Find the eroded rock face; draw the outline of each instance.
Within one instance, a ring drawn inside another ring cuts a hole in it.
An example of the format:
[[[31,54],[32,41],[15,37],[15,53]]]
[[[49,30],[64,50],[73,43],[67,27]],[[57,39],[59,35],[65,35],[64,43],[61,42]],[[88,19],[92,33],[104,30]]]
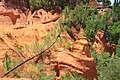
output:
[[[101,53],[105,51],[105,43],[104,36],[104,32],[105,31],[101,30],[97,32],[95,37],[95,41],[93,45],[93,48],[97,51],[95,52]]]
[[[95,43],[94,41],[93,47],[96,51],[97,53],[101,54],[102,52],[106,52],[111,53],[109,54],[113,57],[114,56],[115,48],[116,47],[115,44],[106,43],[104,39],[104,31],[103,30],[99,30],[96,34],[95,39]]]
[[[75,41],[71,48],[71,51],[74,52],[81,54],[80,53],[83,55],[88,55],[86,56],[90,58],[91,57],[90,52],[90,50],[87,39],[85,38],[87,37],[80,37],[79,39]]]
[[[85,37],[80,37],[75,42],[73,42],[72,46],[71,46],[71,51],[65,49],[56,49],[55,51],[54,50],[52,54],[53,55],[53,58],[47,61],[50,62],[52,67],[50,67],[56,71],[56,75],[57,77],[61,77],[61,76],[65,75],[66,71],[69,71],[69,72],[74,72],[74,71],[78,72],[80,74],[84,75],[85,77],[87,77],[89,80],[93,80],[95,78],[97,79],[97,72],[96,72],[96,68],[95,68],[94,59],[92,57],[90,53],[90,49],[89,48],[88,42],[87,39]],[[27,28],[22,30],[20,30],[18,29],[18,30],[15,30],[15,32],[14,32],[15,34],[14,35],[15,35],[15,39],[17,41],[19,39],[19,41],[18,42],[22,44],[24,39],[25,42],[28,42],[27,40],[29,40],[30,43],[31,41],[36,40],[36,34],[34,34],[34,32],[36,33],[36,29],[34,29],[35,31],[33,31],[33,29],[29,28],[28,29]],[[21,15],[24,15],[20,13],[17,14],[16,11],[14,9],[7,10],[4,8],[4,6],[2,6],[4,10],[5,9],[6,10],[0,13],[1,15],[0,15],[1,18],[3,18],[3,17],[6,18],[7,17],[7,19],[1,19],[1,20],[4,20],[4,22],[11,22],[11,23],[10,23],[9,26],[10,24],[16,24],[18,20],[23,21],[21,20]],[[35,19],[37,18],[37,20],[40,20],[41,19],[41,20],[44,20],[43,23],[50,22],[50,21],[54,21],[54,18],[53,17],[55,17],[56,18],[57,15],[59,17],[58,15],[55,14],[53,16],[51,13],[42,11],[41,10],[39,11],[39,10],[37,12],[35,12],[36,13],[31,16],[31,17],[27,17],[30,18],[31,21],[33,19],[34,22],[36,21]],[[6,37],[1,37],[1,39],[3,39],[3,41],[2,42],[8,41],[8,42],[12,43],[14,40],[9,40],[9,39],[6,39]],[[13,19],[14,22],[15,23],[11,22],[12,20]],[[40,28],[39,26],[41,26],[41,25],[38,25],[37,29],[39,27]],[[46,25],[46,28],[48,26],[50,27],[49,25]],[[38,33],[42,31],[37,31]],[[12,48],[12,47],[7,45],[7,46]],[[34,26],[34,28],[36,28],[35,26],[37,26],[37,25]],[[33,38],[34,36],[35,35],[35,39]],[[14,44],[10,44],[14,46]],[[47,15],[44,15],[44,13]],[[21,33],[21,31],[24,31]],[[32,32],[30,32],[32,30]],[[8,44],[7,42],[6,44]],[[44,28],[45,28],[45,25]],[[13,32],[13,31],[10,31]],[[5,43],[2,43],[5,44]],[[20,36],[22,36],[20,37]],[[27,38],[27,40],[26,39]],[[33,39],[31,40],[31,39]],[[13,41],[11,42],[11,41]],[[2,46],[4,46],[2,45]],[[13,48],[15,48],[13,47]],[[44,16],[43,15],[44,15]],[[5,16],[5,17],[4,16]],[[20,19],[19,19],[20,18]],[[24,19],[23,19],[24,20]],[[51,19],[52,19],[52,20]],[[44,30],[44,29],[43,29]],[[17,33],[17,34],[16,34]],[[38,40],[38,39],[37,39]],[[22,43],[21,42],[22,42]]]
[[[0,5],[0,24],[5,25],[13,25],[18,24],[22,23],[20,24],[25,23],[26,17],[25,15],[21,10],[17,9],[9,8],[6,6],[1,2]]]
[[[89,48],[87,39],[84,37],[80,37],[79,39],[75,41],[71,47],[71,51],[64,49],[60,49],[56,50],[52,53],[54,56],[53,60],[52,58],[51,61],[51,62],[56,72],[56,76],[60,78],[60,77],[65,75],[67,71],[68,72],[69,71],[70,72],[74,72],[74,71],[78,72],[78,73],[83,75],[89,79],[90,80],[98,79],[97,78],[97,72],[95,66],[94,60],[91,55],[90,53],[90,49]]]
[[[36,24],[40,23],[44,24],[56,21],[57,20],[60,18],[60,15],[55,13],[56,14],[52,14],[51,12],[46,12],[45,10],[41,9],[37,10],[34,12],[32,13],[30,10],[27,14],[26,12],[27,15],[24,14],[26,13],[24,12],[29,10],[25,9],[27,10],[24,11],[22,8],[27,8],[24,6],[26,5],[23,5],[22,1],[18,1],[14,0],[16,1],[12,0],[14,1],[10,0],[12,1],[7,1],[6,4],[2,4],[4,3],[0,2],[0,17],[1,18],[0,21],[1,24],[10,25],[18,25],[19,23],[19,25],[23,24],[21,25],[26,24],[34,24],[32,23]],[[20,5],[17,5],[18,4]]]
[[[112,10],[109,8],[104,8],[103,6],[99,7],[99,5],[97,10],[99,14],[104,15],[105,15],[106,12],[110,12]],[[99,8],[100,8],[100,9],[99,10]]]
[[[46,12],[46,11],[42,9],[38,9],[40,10],[36,10],[33,14],[30,10],[27,17],[27,21],[26,24],[31,24],[40,23],[44,24],[56,21],[57,20],[60,18],[60,15],[56,14],[57,13],[53,14],[50,12]]]

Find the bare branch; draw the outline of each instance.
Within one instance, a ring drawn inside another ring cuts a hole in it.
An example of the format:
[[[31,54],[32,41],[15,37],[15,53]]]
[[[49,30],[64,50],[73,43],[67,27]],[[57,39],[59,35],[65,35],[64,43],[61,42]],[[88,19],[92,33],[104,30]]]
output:
[[[41,52],[30,58],[19,64],[15,67],[10,70],[3,75],[3,77],[7,76],[8,74],[16,69],[22,65],[33,59],[38,56],[50,49],[56,42],[58,38],[59,36],[60,38],[60,34],[59,32],[58,36],[57,36],[55,41],[47,48]]]

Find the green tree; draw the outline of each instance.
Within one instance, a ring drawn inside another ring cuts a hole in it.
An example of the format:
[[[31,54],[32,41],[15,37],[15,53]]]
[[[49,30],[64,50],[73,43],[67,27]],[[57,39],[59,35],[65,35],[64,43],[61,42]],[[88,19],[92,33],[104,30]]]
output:
[[[98,76],[98,80],[119,80],[120,78],[120,58],[116,56],[112,59],[113,58],[108,57],[111,56],[107,53],[103,53],[100,55],[94,52],[92,52],[95,62],[97,70]]]
[[[109,0],[98,0],[98,2],[102,2],[103,7],[104,6],[108,6],[111,5],[111,1]]]

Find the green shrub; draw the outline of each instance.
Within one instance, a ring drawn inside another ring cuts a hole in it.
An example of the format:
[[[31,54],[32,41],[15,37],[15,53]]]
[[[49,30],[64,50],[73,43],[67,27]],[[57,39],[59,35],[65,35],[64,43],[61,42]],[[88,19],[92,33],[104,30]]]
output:
[[[109,39],[110,42],[117,45],[118,43],[118,41],[120,37],[120,21],[116,21],[118,22],[112,22],[108,27]]]
[[[97,70],[98,76],[98,80],[119,80],[120,78],[120,58],[119,58],[116,56],[113,58],[112,59],[110,58],[108,53],[103,53],[100,55],[94,52],[92,53],[95,60]]]
[[[12,69],[13,68],[15,68],[13,67],[20,63],[20,60],[15,59],[17,60],[11,60],[10,56],[6,53],[5,55],[5,59],[3,61],[3,65],[6,69],[6,71],[8,71]],[[19,71],[20,73],[20,68],[22,67],[19,68],[12,72],[14,76],[14,77],[18,77],[19,79],[20,76]]]
[[[47,74],[45,73],[46,69],[50,66],[45,67],[47,66],[44,66],[44,63],[40,62],[42,63],[34,64],[35,63],[31,64],[29,64],[31,63],[27,64],[26,71],[24,71],[23,75],[22,73],[20,77],[22,77],[27,78],[25,77],[30,78],[33,80],[51,80],[55,79],[54,73],[55,72],[51,70],[49,73],[50,74]]]
[[[62,27],[69,33],[67,34],[71,33],[71,35],[69,36],[73,37],[74,35],[71,31],[70,29],[72,25],[73,26],[77,29],[76,30],[80,28],[78,27],[83,27],[87,37],[90,41],[94,42],[95,35],[98,30],[104,30],[105,32],[104,39],[105,37],[106,42],[111,42],[109,43],[117,44],[118,41],[120,36],[120,21],[118,15],[119,17],[119,13],[120,11],[118,11],[119,9],[116,11],[116,9],[119,7],[115,8],[115,12],[114,10],[113,10],[109,12],[105,12],[105,14],[103,15],[98,14],[97,12],[97,8],[89,8],[88,5],[80,5],[82,6],[78,6],[73,9],[70,9],[67,5],[63,11],[63,16],[64,14],[65,18],[62,22],[61,20],[60,27]]]
[[[71,10],[69,7],[65,7],[64,11],[63,9],[63,14],[65,17],[65,19],[60,23],[60,27],[63,27],[68,33],[69,35],[69,33],[73,34],[73,35],[75,34],[71,33],[71,29],[70,31],[71,26],[73,26],[77,29],[76,30],[80,28],[81,27],[83,27],[85,31],[87,38],[91,40],[92,41],[94,41],[94,38],[97,31],[98,30],[102,29],[106,31],[107,20],[108,21],[110,17],[110,15],[111,14],[107,13],[103,16],[97,13],[97,9],[95,8],[89,8],[88,5],[80,5],[82,6],[78,6]],[[64,25],[61,25],[62,24]]]
[[[63,76],[61,80],[88,80],[86,78],[80,75],[79,75],[75,72],[74,71],[73,75],[70,75],[68,72],[64,77]]]
[[[119,37],[118,45],[116,47],[116,56],[119,57],[120,57],[120,39]]]
[[[41,8],[45,9],[46,10],[53,10],[57,7],[62,10],[66,7],[64,6],[68,6],[72,9],[77,5],[79,5],[80,3],[84,3],[88,2],[86,3],[90,2],[87,0],[86,2],[83,0],[30,0],[30,5],[32,9]]]
[[[113,13],[111,15],[112,21],[108,22],[107,26],[107,30],[106,30],[108,34],[109,35],[107,35],[109,40],[108,41],[117,45],[118,43],[118,41],[120,37],[120,12],[119,14],[120,10],[119,1],[118,3],[114,3],[114,5],[113,5],[111,13]]]
[[[16,78],[14,77],[21,78],[31,78],[33,80],[51,80],[55,79],[54,72],[55,71],[51,71],[48,76],[45,72],[46,70],[49,66],[47,67],[44,66],[44,62],[43,64],[42,62],[38,64],[32,63],[28,63],[25,65],[26,67],[21,66],[13,71],[12,74],[13,72],[13,77]],[[10,56],[7,54],[6,53],[5,58],[3,62],[3,65],[6,69],[8,71],[15,67],[17,65],[21,63],[21,61],[16,59],[15,60],[11,60]],[[20,71],[23,70],[25,71]]]

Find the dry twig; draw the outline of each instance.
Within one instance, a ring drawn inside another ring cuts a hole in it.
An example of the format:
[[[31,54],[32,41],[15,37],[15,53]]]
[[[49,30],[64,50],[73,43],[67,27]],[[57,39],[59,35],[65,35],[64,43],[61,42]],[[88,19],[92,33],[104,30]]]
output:
[[[31,60],[45,52],[51,48],[56,42],[58,38],[59,36],[60,38],[60,34],[59,32],[58,36],[57,36],[55,41],[47,48],[41,52],[28,59],[23,62],[19,64],[18,65],[7,72],[1,77],[4,77],[8,75],[8,74],[16,69],[27,62]]]

